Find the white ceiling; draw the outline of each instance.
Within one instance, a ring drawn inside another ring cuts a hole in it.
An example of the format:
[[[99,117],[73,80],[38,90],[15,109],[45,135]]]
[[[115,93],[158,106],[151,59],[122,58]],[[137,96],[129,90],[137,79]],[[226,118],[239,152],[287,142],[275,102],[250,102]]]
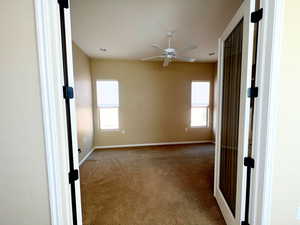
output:
[[[217,61],[217,55],[209,56],[211,52],[217,52],[217,40],[241,3],[241,0],[71,0],[71,7],[72,29],[73,40],[88,56],[98,58],[137,59],[160,54],[161,53],[150,45],[155,42],[163,47],[167,47],[167,40],[166,36],[167,32],[175,30],[174,45],[175,48],[181,48],[193,43],[200,47],[187,53],[183,56],[196,57],[200,62]],[[99,48],[106,48],[107,52],[101,52]]]

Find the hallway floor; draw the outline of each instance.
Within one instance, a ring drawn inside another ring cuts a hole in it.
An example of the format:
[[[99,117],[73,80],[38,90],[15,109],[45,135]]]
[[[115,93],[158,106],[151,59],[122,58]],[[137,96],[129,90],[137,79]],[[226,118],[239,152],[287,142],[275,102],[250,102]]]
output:
[[[110,150],[96,150],[80,168],[81,178],[81,185],[83,216],[84,225],[225,225],[224,221],[213,196],[214,145],[206,144],[193,144],[191,145],[181,145],[146,147],[127,148]]]

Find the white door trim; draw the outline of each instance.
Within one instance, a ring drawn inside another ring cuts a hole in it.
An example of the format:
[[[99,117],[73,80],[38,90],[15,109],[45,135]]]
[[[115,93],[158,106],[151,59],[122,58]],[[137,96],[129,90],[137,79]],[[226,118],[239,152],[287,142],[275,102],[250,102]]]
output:
[[[260,0],[260,7],[263,8],[263,18],[260,23],[258,46],[257,71],[256,73],[257,85],[259,88],[259,94],[255,104],[255,109],[253,135],[253,157],[255,160],[255,166],[252,178],[250,201],[250,224],[261,225],[270,225],[271,211],[272,178],[273,158],[273,152],[276,147],[277,124],[279,85],[280,62],[281,52],[281,37],[283,33],[283,26],[284,0]]]
[[[39,65],[43,119],[45,142],[49,192],[49,198],[51,221],[51,225],[73,225],[72,216],[72,206],[71,201],[70,186],[68,178],[69,168],[67,133],[65,105],[62,89],[63,85],[63,71],[62,54],[60,30],[60,22],[59,9],[57,1],[34,0],[35,7],[36,31]],[[72,48],[70,26],[70,16],[68,10],[66,10],[66,31],[67,43],[69,77],[70,85],[73,86]],[[71,104],[71,112],[74,158],[78,159],[75,111],[74,100]],[[77,196],[76,195],[78,225],[82,225],[80,191],[79,182],[76,182],[76,186]],[[75,169],[78,168],[78,160],[74,160]]]

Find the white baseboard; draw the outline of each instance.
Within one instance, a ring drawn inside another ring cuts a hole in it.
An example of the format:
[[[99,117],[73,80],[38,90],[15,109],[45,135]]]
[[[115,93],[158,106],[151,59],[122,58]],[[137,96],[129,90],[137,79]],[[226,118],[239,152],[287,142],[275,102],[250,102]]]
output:
[[[92,154],[95,149],[95,147],[93,148],[80,160],[79,165],[79,166],[83,165],[81,164],[86,161],[88,157]]]
[[[173,142],[169,142],[151,143],[137,144],[119,145],[101,146],[95,146],[94,149],[107,149],[118,148],[135,147],[155,146],[170,145],[187,144],[193,144],[208,143],[212,143],[212,140],[205,140],[201,141],[189,141]]]

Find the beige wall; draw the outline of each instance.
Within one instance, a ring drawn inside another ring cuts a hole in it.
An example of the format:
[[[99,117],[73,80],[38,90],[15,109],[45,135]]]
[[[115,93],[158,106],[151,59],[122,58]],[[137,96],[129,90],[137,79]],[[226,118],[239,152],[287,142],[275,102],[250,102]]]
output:
[[[92,83],[89,58],[85,54],[74,42],[73,45],[73,58],[74,72],[76,105],[77,127],[78,146],[81,150],[79,157],[80,161],[93,147],[93,138],[94,134],[93,121]]]
[[[279,112],[277,146],[274,157],[273,184],[272,200],[271,225],[281,225],[285,224],[292,225],[299,225],[300,221],[296,219],[296,208],[300,206],[300,141],[299,143],[300,113],[299,89],[300,79],[300,55],[300,32],[299,28],[300,14],[299,15],[300,4],[300,0],[286,0],[285,5],[284,30],[282,44],[282,51],[280,69]]]
[[[0,47],[0,100],[1,104],[0,113],[0,179],[0,225],[50,225],[49,205],[44,142],[41,105],[39,75],[38,70],[36,41],[35,34],[35,25],[33,0],[12,0],[8,1],[1,1],[1,9],[0,18],[1,24]]]
[[[91,59],[91,65],[93,80],[94,94],[95,96],[95,81],[98,79],[114,79],[119,80],[120,98],[120,132],[104,132],[99,130],[99,119],[96,109],[94,118],[95,122],[95,146],[150,143],[186,141],[212,140],[212,108],[210,116],[210,128],[189,128],[190,86],[192,80],[201,80],[213,82],[215,67],[215,63],[197,63],[193,64],[189,63],[174,63],[164,69],[161,62],[124,61],[118,60],[109,60]],[[211,88],[211,94],[213,94],[213,88]],[[95,107],[97,102],[94,102]],[[94,99],[96,101],[96,95]],[[186,132],[185,128],[188,128]]]

